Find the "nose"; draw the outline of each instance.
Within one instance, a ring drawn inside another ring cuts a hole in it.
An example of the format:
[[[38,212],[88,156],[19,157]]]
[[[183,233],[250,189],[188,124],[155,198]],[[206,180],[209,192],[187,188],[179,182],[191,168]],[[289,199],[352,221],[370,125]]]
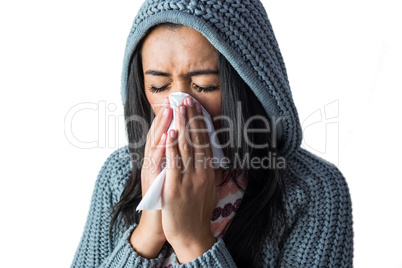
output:
[[[186,79],[179,79],[174,81],[173,81],[171,89],[169,92],[169,94],[178,92],[190,94],[189,95],[194,98],[194,92],[191,87],[191,81],[186,81]]]

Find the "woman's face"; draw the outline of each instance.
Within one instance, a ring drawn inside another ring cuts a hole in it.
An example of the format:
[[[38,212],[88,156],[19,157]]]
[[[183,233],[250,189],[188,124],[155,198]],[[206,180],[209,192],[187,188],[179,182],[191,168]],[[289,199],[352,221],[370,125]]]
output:
[[[217,51],[203,35],[191,28],[185,26],[173,29],[161,26],[156,28],[148,35],[144,41],[142,49],[142,63],[144,74],[145,94],[155,113],[157,113],[159,108],[167,96],[174,92],[183,92],[189,94],[199,102],[208,112],[212,118],[220,115],[220,81],[219,76]]]

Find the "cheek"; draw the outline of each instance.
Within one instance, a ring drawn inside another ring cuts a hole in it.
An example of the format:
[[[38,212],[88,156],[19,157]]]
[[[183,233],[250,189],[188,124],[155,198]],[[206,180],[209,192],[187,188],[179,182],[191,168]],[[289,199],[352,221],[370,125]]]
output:
[[[220,94],[219,94],[214,95],[213,97],[201,100],[200,101],[200,102],[210,115],[211,115],[212,119],[215,117],[220,115],[221,113],[221,107],[220,98]]]
[[[212,119],[213,124],[215,129],[216,130],[220,129],[221,125],[220,124],[220,120],[213,120],[222,114],[221,113],[220,99],[219,99],[208,102],[204,107],[208,112],[210,115]]]
[[[220,115],[221,113],[220,101],[218,102],[216,102],[212,103],[211,107],[208,109],[207,110],[210,115],[211,115],[212,119]]]
[[[146,96],[146,97],[152,108],[155,114],[157,114],[162,105],[164,100],[165,100],[165,94],[160,94],[162,93],[156,94],[148,93],[147,91]]]

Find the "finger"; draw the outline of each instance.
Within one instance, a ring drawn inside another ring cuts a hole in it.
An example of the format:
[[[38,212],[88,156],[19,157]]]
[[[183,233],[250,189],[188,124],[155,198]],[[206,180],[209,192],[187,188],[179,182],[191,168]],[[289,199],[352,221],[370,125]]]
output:
[[[187,122],[186,126],[189,133],[188,142],[193,149],[194,155],[194,165],[196,170],[201,169],[205,163],[205,145],[204,136],[199,132],[204,131],[200,127],[199,121],[201,116],[199,116],[194,105],[194,101],[192,97],[188,97],[183,101],[186,105],[186,112]]]
[[[148,160],[151,161],[153,169],[152,168],[152,173],[154,173],[159,174],[162,170],[161,166],[162,162],[162,160],[165,154],[166,148],[167,133],[163,133],[157,147],[153,151],[151,157],[150,155],[151,159]]]
[[[172,111],[170,107],[169,99],[167,97],[165,100],[164,106],[159,109],[157,115],[153,121],[149,132],[147,138],[147,142],[150,145],[151,149],[155,149],[157,146],[161,138],[163,133],[167,132],[168,129],[171,123],[171,121],[173,117]]]
[[[195,165],[195,169],[206,168],[209,162],[212,157],[212,152],[210,146],[210,142],[207,129],[206,130],[205,120],[202,111],[201,105],[190,98],[186,99],[188,106],[187,115],[189,119],[188,123],[190,126],[190,130],[192,145],[194,147]]]
[[[199,122],[199,127],[204,131],[200,131],[200,132],[203,136],[203,138],[205,141],[206,146],[205,149],[206,157],[210,157],[209,158],[213,157],[212,149],[211,146],[212,146],[208,131],[209,129],[210,131],[212,122],[206,120],[204,115],[203,112],[201,104],[198,102],[196,102],[195,105],[197,113],[200,119]]]
[[[166,152],[166,179],[164,187],[168,193],[174,195],[174,189],[177,189],[181,182],[181,163],[179,153],[177,147],[177,142],[175,142],[177,138],[177,130],[170,130],[167,135]]]
[[[182,164],[183,162],[182,172],[189,171],[193,170],[194,166],[193,161],[194,161],[193,156],[193,149],[189,142],[190,138],[189,136],[187,123],[186,116],[186,111],[187,107],[184,105],[179,105],[177,108],[176,115],[178,116],[174,117],[178,120],[175,120],[176,128],[178,131],[178,150],[181,158]]]
[[[165,98],[163,102],[162,107],[161,107],[156,110],[156,108],[155,107],[156,113],[155,111],[155,116],[153,119],[150,127],[147,134],[147,144],[148,142],[155,132],[155,127],[158,125],[161,118],[160,114],[163,113],[165,108],[164,107],[168,100],[168,98]],[[158,103],[157,105],[159,105]],[[162,108],[164,109],[161,109]]]

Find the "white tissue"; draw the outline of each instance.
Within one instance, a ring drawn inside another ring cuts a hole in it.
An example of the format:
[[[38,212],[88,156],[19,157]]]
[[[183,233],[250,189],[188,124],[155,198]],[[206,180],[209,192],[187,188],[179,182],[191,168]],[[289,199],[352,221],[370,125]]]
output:
[[[139,204],[136,209],[137,211],[144,210],[160,210],[162,207],[162,201],[161,197],[162,193],[163,185],[165,181],[166,166],[156,178]],[[218,166],[224,167],[223,165],[224,161],[221,161],[224,156],[223,152],[220,145],[217,135],[213,135],[215,131],[212,120],[208,112],[201,106],[206,122],[205,123],[210,125],[208,133],[210,141],[211,149],[214,157],[216,161],[213,162],[213,164],[218,164]],[[191,95],[184,93],[180,92],[176,92],[169,95],[170,104],[171,108],[175,111],[178,105],[182,104],[185,98]],[[174,112],[173,117],[171,124],[168,130],[175,129],[175,124],[176,112]],[[193,98],[195,102],[199,102],[198,101]]]

